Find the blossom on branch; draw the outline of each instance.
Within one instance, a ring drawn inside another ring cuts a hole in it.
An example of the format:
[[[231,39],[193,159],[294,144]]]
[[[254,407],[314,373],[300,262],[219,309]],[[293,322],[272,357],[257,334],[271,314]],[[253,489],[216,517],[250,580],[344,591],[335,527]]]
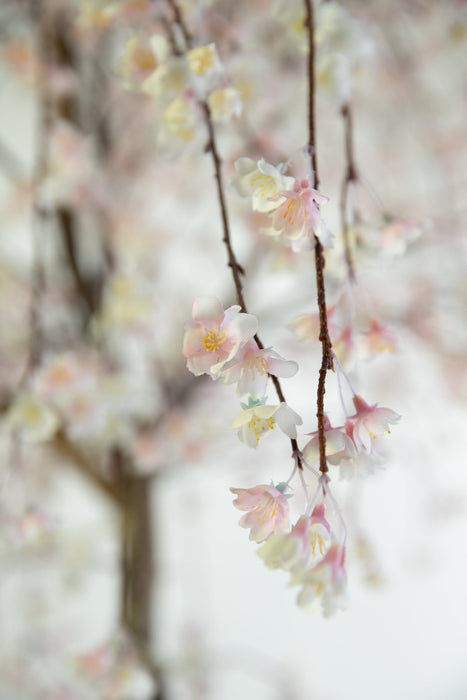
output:
[[[358,450],[364,450],[371,453],[372,449],[372,440],[382,435],[386,432],[390,433],[389,426],[398,422],[401,416],[391,409],[387,408],[378,408],[377,403],[371,406],[366,403],[361,397],[356,395],[353,399],[356,413],[348,418],[353,424],[353,440]]]
[[[282,174],[280,167],[276,167],[268,163],[263,159],[256,161],[246,157],[242,157],[235,162],[235,166],[237,174],[231,184],[242,197],[252,196],[252,209],[261,212],[268,212],[274,209],[278,206],[278,201],[272,198],[277,197],[279,192],[286,190],[292,187],[294,182],[294,178]]]
[[[315,507],[311,516],[301,516],[290,533],[277,533],[268,538],[267,542],[258,550],[258,554],[263,560],[267,567],[271,569],[281,569],[295,573],[301,572],[324,556],[330,545],[330,526],[325,517],[325,506],[321,503]]]
[[[333,544],[322,560],[315,567],[294,575],[291,581],[292,585],[301,585],[302,587],[297,599],[297,605],[307,611],[313,611],[321,603],[325,617],[329,617],[338,609],[344,609],[346,601],[346,591],[347,577],[345,569],[345,548],[338,544]]]
[[[290,439],[297,439],[296,426],[303,424],[300,416],[284,402],[277,405],[265,405],[264,401],[255,401],[250,398],[248,404],[241,404],[244,409],[237,417],[232,425],[232,429],[238,429],[238,435],[240,440],[250,447],[257,448],[260,438],[275,429],[276,424]]]
[[[233,488],[229,489],[238,497],[233,502],[236,508],[243,511],[248,511],[239,521],[240,527],[251,528],[249,538],[259,543],[264,541],[273,533],[288,531],[290,527],[289,518],[289,509],[288,500],[281,490],[271,485],[259,485],[249,489]]]
[[[276,195],[277,200],[275,208],[268,211],[272,221],[272,228],[263,231],[269,235],[274,236],[283,236],[286,242],[296,243],[306,241],[311,245],[311,240],[315,235],[325,247],[332,247],[332,236],[323,221],[319,210],[321,205],[327,202],[328,198],[311,187],[309,180],[305,179],[301,180],[295,179],[292,189],[284,189]]]
[[[218,378],[225,364],[234,357],[242,345],[247,342],[255,335],[257,328],[257,319],[252,315],[240,312],[240,306],[234,305],[225,310],[217,298],[209,296],[200,296],[195,299],[192,310],[193,322],[185,323],[185,333],[183,347],[183,354],[187,359],[187,367],[194,375],[208,374],[214,379]]]
[[[294,361],[287,361],[270,348],[260,349],[253,338],[241,347],[233,359],[226,364],[222,371],[223,383],[230,384],[238,381],[237,394],[241,396],[248,393],[254,399],[259,399],[264,396],[269,374],[285,378],[294,376],[298,370],[298,364]]]

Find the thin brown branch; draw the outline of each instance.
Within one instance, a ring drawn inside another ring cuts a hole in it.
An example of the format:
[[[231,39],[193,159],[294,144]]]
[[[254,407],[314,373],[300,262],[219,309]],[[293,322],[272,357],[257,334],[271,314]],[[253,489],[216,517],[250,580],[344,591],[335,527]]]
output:
[[[311,165],[313,176],[313,188],[319,189],[319,181],[317,163],[315,127],[315,63],[314,40],[314,23],[313,4],[312,0],[305,0],[305,8],[306,12],[305,23],[309,39],[308,64],[308,79],[309,83],[308,94],[308,127],[309,131],[308,144],[308,150],[311,161]]]
[[[328,470],[326,455],[326,440],[324,424],[324,399],[326,388],[326,372],[333,369],[332,345],[330,340],[327,319],[326,297],[324,279],[324,272],[325,262],[322,243],[315,235],[315,263],[320,329],[320,339],[322,347],[322,357],[317,390],[317,410],[320,470],[324,475]],[[309,135],[308,150],[310,154],[314,178],[314,187],[318,188],[319,181],[316,154],[315,105],[314,106],[315,84],[315,57],[314,34],[314,21],[312,0],[304,0],[306,13],[305,23],[308,33],[308,86],[309,104],[308,125]]]
[[[346,167],[341,189],[340,206],[341,221],[344,247],[344,254],[349,278],[351,282],[355,281],[356,277],[349,236],[350,223],[348,218],[349,196],[351,185],[356,182],[358,178],[354,157],[353,140],[353,124],[351,106],[347,103],[342,108],[341,113],[344,121],[345,137],[345,147]]]
[[[97,470],[75,445],[69,441],[65,434],[60,432],[55,437],[51,443],[51,447],[57,454],[62,459],[68,463],[89,479],[91,483],[115,504],[120,507],[122,505],[121,496],[113,483],[100,474]]]

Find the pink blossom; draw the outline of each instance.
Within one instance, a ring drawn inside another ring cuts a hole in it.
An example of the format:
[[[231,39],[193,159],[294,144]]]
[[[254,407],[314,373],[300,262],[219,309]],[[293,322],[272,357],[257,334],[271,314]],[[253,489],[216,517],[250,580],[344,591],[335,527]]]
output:
[[[277,533],[268,538],[265,544],[258,550],[258,554],[263,560],[267,567],[271,569],[281,569],[295,573],[305,570],[324,555],[330,544],[330,527],[325,516],[325,504],[317,504],[311,516],[304,515],[300,517],[290,533]]]
[[[250,539],[259,543],[264,541],[273,533],[288,531],[290,527],[289,520],[289,507],[287,497],[275,487],[266,485],[259,485],[249,489],[231,488],[231,492],[238,496],[233,502],[239,510],[248,511],[239,521],[241,527],[250,528]]]
[[[194,321],[185,324],[185,332],[183,348],[183,354],[187,359],[187,367],[194,375],[209,374],[213,379],[217,379],[224,365],[233,358],[242,345],[253,337],[257,329],[257,319],[250,314],[240,313],[240,306],[232,306],[224,311],[222,304],[217,298],[209,296],[202,296],[195,299],[192,312]]]
[[[330,247],[331,243],[331,235],[324,225],[318,208],[329,199],[310,186],[310,181],[306,180],[295,180],[293,189],[280,191],[277,196],[278,206],[270,214],[272,221],[272,228],[271,235],[283,235],[286,240],[293,241],[304,238],[309,238],[316,235],[324,246]]]
[[[352,326],[346,324],[337,338],[332,340],[334,354],[335,354],[340,364],[347,369],[351,365],[352,365],[355,358],[355,345]]]
[[[254,340],[250,340],[242,347],[238,351],[234,358],[225,365],[222,371],[223,382],[227,384],[238,382],[237,393],[240,397],[248,392],[254,399],[263,398],[265,391],[269,374],[285,378],[295,375],[298,369],[297,362],[284,360],[280,355],[270,348],[261,350]]]
[[[330,548],[322,560],[312,568],[293,576],[291,584],[303,586],[297,598],[297,604],[302,608],[311,612],[321,602],[324,617],[330,617],[337,609],[345,607],[347,578],[345,567],[345,548],[335,543]]]
[[[375,319],[370,319],[370,328],[366,333],[360,345],[360,354],[366,358],[386,351],[392,353],[395,351],[398,341],[394,333]]]
[[[390,433],[389,425],[397,423],[401,416],[389,408],[378,408],[377,404],[370,406],[360,396],[354,396],[353,400],[356,411],[356,413],[348,418],[353,424],[353,440],[357,450],[364,450],[368,452],[372,452],[372,440],[380,436],[386,432]]]
[[[356,456],[356,449],[352,440],[346,432],[343,426],[335,428],[333,428],[327,414],[324,417],[324,425],[326,444],[326,456],[332,464],[338,464],[341,459],[348,459]],[[303,450],[303,455],[306,461],[312,466],[319,461],[319,438],[318,431],[309,434],[313,437],[305,446]]]
[[[316,343],[319,339],[320,331],[320,322],[319,313],[314,313],[312,314],[303,314],[296,317],[288,324],[288,328],[296,335],[299,340],[308,340]],[[336,309],[334,306],[327,309],[327,320],[329,332],[332,338],[335,332],[337,334],[337,328],[334,323],[333,318]]]

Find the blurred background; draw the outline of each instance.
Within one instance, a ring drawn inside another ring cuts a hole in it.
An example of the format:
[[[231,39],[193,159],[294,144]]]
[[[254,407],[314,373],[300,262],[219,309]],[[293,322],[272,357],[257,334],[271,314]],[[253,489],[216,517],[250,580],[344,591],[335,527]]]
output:
[[[396,410],[403,417],[384,440],[385,464],[369,477],[342,482],[335,468],[330,481],[348,527],[348,609],[328,619],[299,610],[284,572],[267,570],[242,527],[229,488],[287,480],[292,467],[289,440],[275,431],[253,452],[229,429],[240,408],[234,387],[190,374],[182,354],[183,336],[195,296],[214,295],[227,307],[237,302],[225,250],[207,129],[192,91],[180,95],[176,76],[166,70],[169,53],[184,45],[180,15],[196,47],[215,42],[222,65],[220,87],[234,88],[221,103],[210,103],[222,166],[234,248],[243,268],[247,310],[258,317],[261,340],[300,366],[296,376],[282,382],[289,404],[304,418],[298,439],[301,447],[316,428],[316,387],[321,356],[319,343],[298,339],[287,325],[298,315],[317,313],[313,252],[296,253],[261,232],[269,222],[230,186],[236,158],[246,156],[276,164],[291,160],[290,173],[303,178],[303,149],[307,141],[307,42],[302,1],[158,0],[3,0],[0,9],[0,694],[1,700],[239,700],[357,700],[463,700],[467,695],[466,555],[467,495],[464,460],[467,411],[466,189],[467,185],[467,4],[462,0],[439,3],[420,1],[315,3],[317,156],[321,192],[330,198],[322,211],[335,245],[326,255],[327,305],[336,307],[334,346],[356,391],[368,401]],[[357,283],[350,284],[344,258],[341,198],[347,167],[344,106],[351,110],[354,165],[358,173],[345,212]],[[338,383],[330,374],[325,408],[336,424],[341,417]],[[371,318],[384,325],[393,340],[383,347],[369,343]],[[297,518],[303,502],[297,482],[292,510]]]

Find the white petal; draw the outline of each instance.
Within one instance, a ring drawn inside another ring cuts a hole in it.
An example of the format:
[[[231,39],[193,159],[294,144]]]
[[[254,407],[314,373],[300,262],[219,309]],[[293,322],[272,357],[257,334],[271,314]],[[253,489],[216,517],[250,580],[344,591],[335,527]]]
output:
[[[221,323],[224,316],[224,310],[222,304],[216,297],[210,296],[200,296],[195,299],[192,311],[193,318],[198,321],[205,322],[210,322]]]

